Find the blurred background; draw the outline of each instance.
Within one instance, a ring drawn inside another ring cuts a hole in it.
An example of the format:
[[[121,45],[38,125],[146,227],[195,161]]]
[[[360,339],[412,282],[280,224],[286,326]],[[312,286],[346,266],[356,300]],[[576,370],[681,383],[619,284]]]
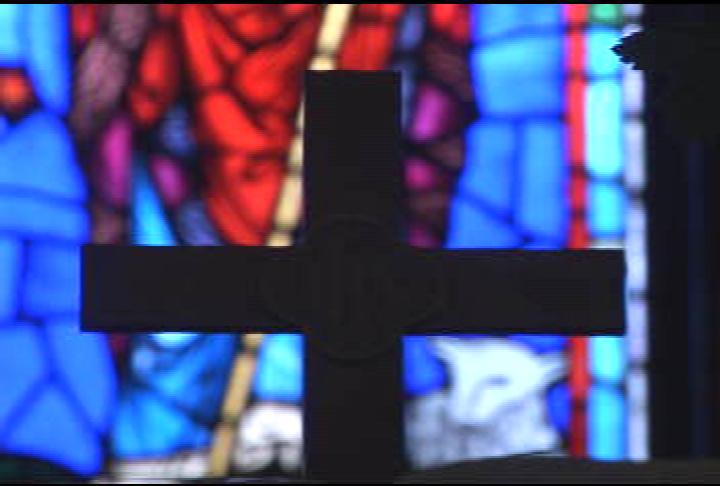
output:
[[[638,29],[642,8],[636,4],[475,5],[438,4],[325,5],[115,4],[0,5],[0,478],[27,477],[48,471],[80,478],[196,478],[210,475],[295,476],[301,470],[302,337],[297,335],[161,334],[96,334],[79,332],[79,247],[86,242],[138,245],[292,245],[300,222],[302,151],[302,73],[307,69],[397,70],[403,73],[403,145],[410,216],[409,243],[422,247],[477,248],[562,248],[621,247],[626,248],[628,333],[625,337],[487,336],[405,338],[407,460],[421,469],[467,459],[533,452],[611,460],[648,458],[645,217],[641,196],[644,185],[643,79],[622,65],[610,49],[624,35]]]

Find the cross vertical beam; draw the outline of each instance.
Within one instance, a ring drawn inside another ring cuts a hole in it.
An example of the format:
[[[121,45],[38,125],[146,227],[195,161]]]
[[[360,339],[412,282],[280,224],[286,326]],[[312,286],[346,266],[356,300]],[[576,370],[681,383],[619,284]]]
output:
[[[306,224],[310,234],[337,218],[361,217],[382,225],[389,234],[396,234],[400,225],[404,184],[403,169],[400,160],[400,81],[397,73],[387,71],[379,72],[333,71],[318,72],[308,71],[306,77],[306,94],[304,156],[306,161],[304,172]]]
[[[400,129],[400,86],[398,74],[392,72],[356,73],[344,71],[316,73],[308,72],[306,79],[305,160],[312,162],[305,165],[306,223],[310,240],[336,220],[359,219],[376,224],[383,236],[396,237],[400,227],[402,204],[403,173],[399,151]],[[305,431],[313,430],[313,434],[305,434],[306,468],[312,478],[337,479],[351,477],[355,479],[385,479],[395,477],[403,467],[402,354],[401,340],[396,340],[381,354],[358,361],[339,363],[315,346],[313,334],[309,332],[305,360]]]

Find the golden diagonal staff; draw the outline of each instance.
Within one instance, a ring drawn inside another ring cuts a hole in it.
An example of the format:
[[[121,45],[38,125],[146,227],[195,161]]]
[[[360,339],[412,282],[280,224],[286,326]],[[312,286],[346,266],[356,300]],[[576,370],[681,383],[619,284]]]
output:
[[[237,447],[238,441],[237,435],[239,420],[249,401],[250,390],[257,363],[257,353],[264,337],[259,334],[246,334],[242,340],[242,350],[235,358],[222,407],[220,420],[215,429],[209,457],[207,476],[212,477],[224,477],[229,473],[233,447]],[[296,131],[288,151],[287,172],[281,188],[273,220],[273,227],[266,241],[268,246],[288,246],[292,244],[292,233],[297,226],[300,218],[302,195],[302,170],[304,99],[299,106],[295,122]],[[326,4],[313,56],[309,65],[310,70],[335,70],[338,51],[346,32],[355,4]]]
[[[275,212],[273,229],[267,240],[268,246],[288,246],[292,244],[292,233],[297,226],[300,216],[302,196],[302,168],[304,100],[302,100],[298,110],[295,122],[296,131],[290,146],[288,156],[287,173],[280,192],[279,199]],[[336,66],[337,55],[341,42],[345,35],[354,6],[350,4],[328,4],[325,11],[315,48],[315,53],[309,65],[309,70],[333,70]]]

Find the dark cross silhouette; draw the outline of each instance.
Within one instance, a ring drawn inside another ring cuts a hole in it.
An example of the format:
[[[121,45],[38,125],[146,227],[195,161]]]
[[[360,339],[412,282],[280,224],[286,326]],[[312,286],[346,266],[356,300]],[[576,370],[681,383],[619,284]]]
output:
[[[303,332],[306,336],[304,418],[305,470],[308,477],[320,479],[392,479],[404,468],[402,353],[402,334],[497,333],[617,334],[623,331],[623,259],[621,251],[425,250],[402,245],[403,169],[400,160],[400,82],[396,72],[309,72],[306,78],[305,143],[305,238],[299,245],[287,248],[222,246],[208,247],[158,247],[86,245],[83,254],[83,329],[95,331],[160,331],[291,333]]]

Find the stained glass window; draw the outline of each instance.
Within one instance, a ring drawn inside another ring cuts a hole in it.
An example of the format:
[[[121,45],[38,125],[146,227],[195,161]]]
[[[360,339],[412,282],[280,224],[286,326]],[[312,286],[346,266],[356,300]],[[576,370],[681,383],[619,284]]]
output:
[[[88,190],[65,117],[71,104],[71,62],[68,7],[61,5],[5,5],[0,6],[0,359],[2,391],[0,395],[0,449],[4,454],[39,458],[79,475],[97,474],[105,457],[102,439],[109,429],[117,379],[105,335],[79,334],[79,245],[89,239],[90,227],[86,206]]]
[[[79,475],[190,477],[212,474],[297,474],[301,462],[302,338],[297,335],[247,336],[184,333],[121,335],[81,334],[78,330],[78,248],[82,242],[153,245],[291,245],[300,227],[302,155],[302,74],[305,69],[394,69],[403,72],[403,145],[410,214],[408,241],[420,247],[541,248],[625,246],[628,257],[628,335],[624,338],[568,338],[545,336],[412,337],[405,340],[406,420],[410,463],[424,467],[465,459],[523,452],[549,452],[606,459],[646,458],[644,260],[642,79],[622,68],[610,49],[625,30],[638,28],[639,6],[609,4],[578,5],[341,4],[315,5],[125,4],[21,5],[0,5],[0,371],[0,455],[32,457]]]
[[[642,211],[639,205],[638,168],[641,164],[642,133],[638,118],[639,81],[632,73],[624,73],[609,49],[620,35],[624,21],[621,5],[476,5],[472,13],[473,47],[469,58],[479,116],[467,131],[467,159],[454,195],[446,244],[451,247],[581,248],[591,246],[621,246],[626,235],[633,250],[628,253],[634,289],[629,301],[631,345],[622,338],[562,338],[547,336],[512,336],[504,340],[479,338],[475,342],[439,337],[432,343],[445,349],[441,354],[450,365],[449,407],[465,427],[455,446],[465,451],[453,454],[445,450],[452,439],[434,443],[429,432],[427,444],[439,444],[434,454],[425,450],[416,460],[431,464],[454,459],[541,451],[568,452],[573,455],[607,459],[645,456],[641,365],[637,363],[628,375],[628,355],[642,362],[643,343],[641,281],[637,273],[642,271]],[[519,348],[526,354],[527,370],[519,376],[497,369],[494,377],[507,385],[495,387],[481,384],[494,376],[488,358],[491,346],[501,362],[519,362]],[[487,401],[499,400],[491,420],[478,399],[474,405],[466,395],[453,394],[452,380],[485,394]],[[628,194],[635,194],[632,204],[633,226],[626,231],[625,220]],[[524,432],[508,435],[497,431],[510,426]],[[626,190],[624,170],[632,177],[633,191]],[[525,396],[513,395],[513,382],[524,388]],[[532,382],[532,369],[547,369]],[[484,367],[489,375],[470,370]],[[474,375],[476,384],[462,383]],[[525,403],[522,413],[517,414],[518,403]]]

